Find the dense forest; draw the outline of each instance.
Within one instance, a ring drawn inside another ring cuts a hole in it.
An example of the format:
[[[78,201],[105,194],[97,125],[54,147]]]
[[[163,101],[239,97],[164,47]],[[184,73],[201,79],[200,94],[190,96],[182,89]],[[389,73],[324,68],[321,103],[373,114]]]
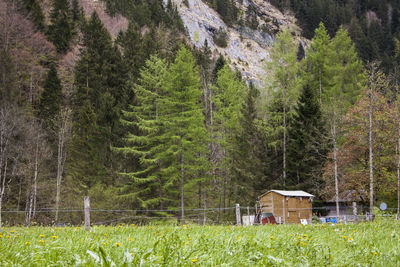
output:
[[[130,0],[104,1],[108,16],[123,15],[127,20],[127,28],[112,36],[96,12],[87,15],[78,0],[50,0],[51,8],[47,11],[40,0],[0,0],[0,7],[0,133],[0,211],[23,211],[19,217],[5,213],[5,221],[30,224],[36,221],[43,223],[61,222],[80,223],[80,215],[60,212],[81,207],[83,197],[89,195],[95,208],[107,209],[156,210],[145,216],[168,216],[167,209],[179,209],[178,218],[185,221],[185,210],[214,208],[218,211],[207,218],[211,221],[223,221],[225,210],[238,202],[245,206],[253,205],[259,195],[270,189],[304,190],[315,195],[317,203],[349,190],[356,192],[366,202],[386,201],[392,207],[396,207],[400,162],[400,106],[398,98],[400,51],[400,28],[399,7],[396,1],[353,1],[315,0],[312,8],[309,1],[276,1],[279,8],[293,11],[310,42],[306,48],[298,44],[288,29],[280,29],[272,46],[270,62],[266,62],[265,86],[257,87],[244,80],[222,55],[214,56],[206,43],[201,50],[191,45],[174,2]],[[229,25],[235,25],[239,14],[234,1],[217,1],[210,3]],[[46,210],[55,211],[50,213],[38,213]]]

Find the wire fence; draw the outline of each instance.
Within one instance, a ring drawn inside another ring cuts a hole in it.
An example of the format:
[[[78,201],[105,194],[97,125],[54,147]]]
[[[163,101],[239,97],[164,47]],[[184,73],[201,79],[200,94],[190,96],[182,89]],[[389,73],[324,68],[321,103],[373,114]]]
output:
[[[257,222],[261,224],[261,219],[265,210],[258,207],[250,206],[246,207],[241,206],[237,207],[215,208],[201,209],[203,208],[184,209],[184,217],[180,208],[168,209],[108,209],[90,208],[91,225],[106,225],[131,224],[140,225],[164,223],[176,224],[189,223],[194,223],[202,225],[233,225],[238,224],[238,208],[240,221],[242,216],[249,216],[259,217]],[[83,225],[85,220],[85,209],[76,207],[61,208],[57,211],[53,208],[49,207],[47,208],[41,208],[33,212],[29,224],[26,219],[28,214],[27,210],[7,209],[1,211],[3,225],[15,226],[20,225],[64,226],[74,226]],[[334,217],[337,221],[346,222],[355,222],[371,220],[368,206],[358,206],[356,215],[352,206],[341,206],[339,216],[336,213],[336,207],[330,206],[322,206],[324,207],[302,208],[283,208],[275,207],[272,213],[278,213],[283,217],[289,216],[290,212],[297,212],[303,216],[308,216],[314,218],[308,222],[330,222]],[[384,212],[374,215],[374,217],[396,217],[397,208],[387,208]],[[58,213],[58,221],[55,220],[55,213]],[[279,220],[280,224],[286,220]]]

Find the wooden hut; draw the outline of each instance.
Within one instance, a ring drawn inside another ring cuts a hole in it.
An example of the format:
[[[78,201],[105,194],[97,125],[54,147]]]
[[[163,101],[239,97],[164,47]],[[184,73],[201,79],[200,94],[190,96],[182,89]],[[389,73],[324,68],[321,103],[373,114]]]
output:
[[[312,223],[312,205],[313,195],[303,191],[290,191],[276,190],[272,190],[265,193],[258,198],[259,203],[262,213],[262,217],[269,217],[272,215],[277,223],[287,223],[292,224],[301,223],[301,219],[306,219],[308,223]]]

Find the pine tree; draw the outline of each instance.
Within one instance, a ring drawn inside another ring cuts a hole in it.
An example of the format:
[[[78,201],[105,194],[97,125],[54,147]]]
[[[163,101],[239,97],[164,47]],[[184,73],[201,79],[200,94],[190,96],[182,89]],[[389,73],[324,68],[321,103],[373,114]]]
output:
[[[52,5],[52,9],[50,15],[50,24],[48,30],[48,37],[50,41],[54,44],[58,52],[65,53],[69,48],[70,44],[73,34],[73,25],[71,19],[70,9],[68,0],[53,0]]]
[[[327,155],[329,142],[327,136],[326,126],[322,116],[321,108],[315,90],[312,89],[309,83],[303,86],[302,93],[299,98],[297,105],[295,109],[295,113],[288,132],[288,172],[291,184],[300,189],[317,193],[322,189],[322,174]]]
[[[163,168],[162,172],[168,179],[167,184],[171,185],[170,193],[173,193],[173,185],[179,184],[179,188],[178,193],[180,201],[181,213],[181,219],[184,223],[184,218],[185,200],[191,200],[185,194],[186,190],[198,182],[199,177],[203,177],[206,166],[206,139],[207,134],[204,123],[204,117],[200,100],[201,95],[199,74],[194,58],[188,49],[183,46],[178,52],[175,60],[169,69],[169,74],[167,78],[166,88],[168,97],[163,100],[162,109],[159,111],[164,114],[162,122],[166,130],[160,138],[160,141],[164,143],[166,147],[165,151],[160,155],[169,163],[168,167]]]
[[[146,63],[144,68],[140,71],[140,77],[137,84],[134,89],[136,94],[136,105],[130,105],[130,109],[124,112],[124,118],[122,122],[130,131],[126,138],[126,146],[114,150],[127,155],[131,155],[139,159],[139,167],[123,173],[124,176],[128,177],[128,181],[122,188],[123,193],[122,197],[128,199],[133,199],[138,202],[141,207],[146,208],[153,208],[164,209],[168,194],[163,186],[165,183],[165,179],[161,174],[161,169],[165,163],[160,155],[164,149],[164,144],[160,140],[160,136],[164,130],[161,122],[164,114],[160,113],[160,105],[162,105],[162,100],[165,96],[164,87],[167,71],[167,63],[153,55]]]
[[[59,114],[60,110],[63,100],[62,91],[62,87],[60,79],[58,77],[57,70],[54,64],[52,64],[46,78],[44,85],[44,89],[40,97],[40,102],[38,108],[38,116],[44,121],[45,125],[51,127],[53,126],[55,117]]]

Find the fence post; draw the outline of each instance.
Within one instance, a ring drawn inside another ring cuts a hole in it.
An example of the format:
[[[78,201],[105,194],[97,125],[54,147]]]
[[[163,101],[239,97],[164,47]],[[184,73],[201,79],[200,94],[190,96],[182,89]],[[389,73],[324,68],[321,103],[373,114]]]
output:
[[[85,221],[85,230],[90,231],[90,200],[89,196],[85,196],[84,201],[84,205]]]
[[[287,223],[286,222],[286,218],[285,203],[285,198],[282,199],[283,213],[283,224]]]
[[[353,221],[357,222],[358,220],[357,207],[357,203],[356,202],[352,202],[353,208],[353,214],[355,218],[355,220]]]
[[[237,225],[240,226],[241,224],[241,220],[240,209],[240,205],[238,204],[234,205],[236,206],[236,217]]]

